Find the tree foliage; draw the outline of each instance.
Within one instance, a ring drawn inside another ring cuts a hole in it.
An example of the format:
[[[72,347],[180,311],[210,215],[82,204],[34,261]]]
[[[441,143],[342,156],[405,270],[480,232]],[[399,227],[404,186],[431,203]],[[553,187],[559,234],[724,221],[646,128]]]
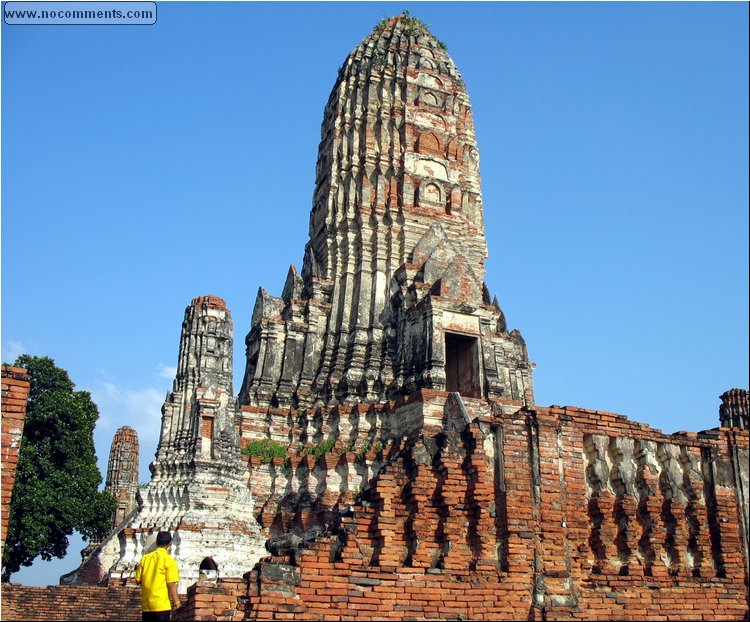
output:
[[[31,384],[11,506],[3,560],[2,579],[6,581],[23,566],[29,566],[38,557],[48,560],[66,556],[69,536],[76,530],[86,539],[101,538],[108,532],[115,505],[113,495],[97,490],[102,478],[97,465],[92,431],[100,414],[88,391],[74,391],[75,386],[64,369],[58,368],[50,358],[21,355],[13,365],[28,369]]]

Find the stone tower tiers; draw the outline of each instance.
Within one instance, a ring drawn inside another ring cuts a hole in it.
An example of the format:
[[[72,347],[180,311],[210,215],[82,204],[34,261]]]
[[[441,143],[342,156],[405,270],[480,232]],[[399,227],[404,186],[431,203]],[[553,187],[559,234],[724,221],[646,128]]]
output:
[[[232,384],[232,360],[233,332],[231,315],[222,299],[214,296],[202,296],[193,300],[186,310],[182,328],[177,372],[172,391],[167,397],[162,410],[162,429],[155,460],[150,466],[154,479],[167,478],[183,469],[195,459],[212,462],[216,455],[228,462],[233,458],[239,459],[239,447],[234,429],[234,400]]]
[[[291,267],[281,298],[259,291],[247,340],[247,366],[239,399],[243,406],[305,407],[378,402],[422,388],[461,392],[465,396],[533,404],[532,369],[521,333],[507,331],[504,316],[484,284],[486,245],[477,147],[469,98],[459,72],[441,44],[424,30],[415,37],[413,19],[402,16],[383,21],[345,60],[324,110],[309,233],[301,274]]]
[[[260,529],[253,516],[253,500],[244,478],[244,466],[235,425],[237,406],[232,387],[232,349],[233,333],[231,315],[223,300],[214,296],[204,296],[194,299],[185,312],[181,335],[177,375],[163,405],[161,433],[155,459],[150,466],[152,480],[139,491],[138,506],[99,547],[93,555],[102,575],[128,577],[143,554],[151,547],[159,530],[170,530],[173,534],[172,554],[178,562],[182,591],[198,579],[201,565],[210,558],[210,566],[218,566],[219,576],[241,576],[264,552],[265,538],[259,535]]]
[[[116,528],[132,511],[137,505],[139,461],[139,445],[137,433],[132,427],[122,426],[116,431],[111,446],[105,488],[117,499],[117,506],[114,513],[112,527]]]
[[[748,406],[749,400],[748,398],[749,392],[743,389],[734,388],[727,391],[720,396],[722,402],[719,412],[720,422],[722,427],[735,427],[743,430],[750,428],[750,410]]]

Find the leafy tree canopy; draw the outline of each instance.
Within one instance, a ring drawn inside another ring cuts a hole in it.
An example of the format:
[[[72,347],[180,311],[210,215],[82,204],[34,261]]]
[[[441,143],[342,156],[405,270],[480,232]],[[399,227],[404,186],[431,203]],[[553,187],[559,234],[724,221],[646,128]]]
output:
[[[88,391],[74,391],[75,386],[64,369],[58,368],[50,358],[21,355],[13,365],[28,369],[31,384],[11,506],[3,560],[2,580],[6,581],[23,566],[29,566],[38,557],[48,560],[66,556],[69,536],[76,530],[86,539],[98,539],[107,534],[116,502],[111,494],[97,490],[102,478],[97,466],[93,437],[93,432],[99,413]]]

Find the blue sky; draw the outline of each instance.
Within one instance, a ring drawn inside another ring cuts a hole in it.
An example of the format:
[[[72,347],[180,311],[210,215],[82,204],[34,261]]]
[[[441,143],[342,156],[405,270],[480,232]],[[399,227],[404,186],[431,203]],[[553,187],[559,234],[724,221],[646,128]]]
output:
[[[98,404],[102,415],[94,437],[103,474],[114,430],[125,423],[136,428],[141,440],[141,480],[146,481],[158,438],[160,408],[175,369],[183,310],[194,296],[211,293],[226,299],[235,321],[235,391],[244,371],[244,340],[259,285],[279,295],[290,263],[300,266],[307,230],[323,107],[344,58],[380,19],[408,9],[444,41],[463,75],[472,102],[479,146],[488,244],[487,284],[500,301],[510,326],[523,333],[534,362],[537,404],[574,405],[617,412],[667,432],[708,429],[718,425],[719,394],[733,386],[748,387],[748,3],[372,3],[160,3],[154,26],[2,26],[2,361],[11,361],[20,353],[52,356]],[[74,543],[67,559],[16,574],[14,580],[29,584],[56,583],[60,574],[76,567],[80,545]]]

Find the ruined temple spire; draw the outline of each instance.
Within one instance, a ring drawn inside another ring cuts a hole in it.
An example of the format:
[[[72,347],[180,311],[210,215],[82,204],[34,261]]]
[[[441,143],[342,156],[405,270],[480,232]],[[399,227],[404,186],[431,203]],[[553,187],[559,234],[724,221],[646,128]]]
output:
[[[223,576],[242,576],[249,559],[258,559],[265,541],[253,516],[254,501],[244,479],[244,466],[236,423],[237,401],[232,388],[232,361],[233,331],[231,315],[223,299],[214,296],[199,296],[186,308],[182,326],[176,377],[163,405],[161,434],[154,461],[150,465],[152,479],[140,492],[137,509],[106,538],[88,564],[113,577],[128,577],[160,529],[173,532],[173,556],[177,559],[183,589],[199,577],[201,566],[209,556]],[[97,581],[102,577],[91,571]]]
[[[310,239],[306,246],[301,274],[291,269],[281,298],[259,291],[247,340],[247,367],[240,395],[241,404],[256,406],[300,406],[379,401],[423,387],[462,391],[474,397],[500,397],[527,403],[533,401],[530,366],[521,334],[506,332],[499,308],[492,305],[484,280],[487,249],[484,231],[478,152],[468,95],[462,77],[443,46],[418,19],[405,14],[382,21],[346,58],[324,110],[310,220]],[[452,371],[451,357],[463,361]]]
[[[139,483],[139,443],[136,430],[129,426],[123,426],[117,429],[112,442],[109,457],[105,489],[113,495],[117,502],[112,522],[112,528],[116,527],[137,507],[137,495]]]
[[[209,459],[215,452],[214,443],[222,443],[223,431],[230,436],[234,433],[232,415],[216,418],[216,415],[230,411],[234,399],[232,384],[232,362],[233,332],[231,316],[224,300],[215,296],[208,295],[195,298],[186,309],[181,332],[177,371],[172,390],[163,407],[162,429],[155,462],[151,470],[158,469],[163,461],[172,466],[178,456],[188,460],[198,457]],[[231,441],[227,447],[222,447],[222,453],[239,450],[239,446],[233,448]]]
[[[746,429],[750,428],[749,422],[749,417],[748,399],[749,391],[744,389],[734,388],[727,391],[720,396],[721,402],[719,413],[720,422],[722,427],[733,427],[741,429]]]

